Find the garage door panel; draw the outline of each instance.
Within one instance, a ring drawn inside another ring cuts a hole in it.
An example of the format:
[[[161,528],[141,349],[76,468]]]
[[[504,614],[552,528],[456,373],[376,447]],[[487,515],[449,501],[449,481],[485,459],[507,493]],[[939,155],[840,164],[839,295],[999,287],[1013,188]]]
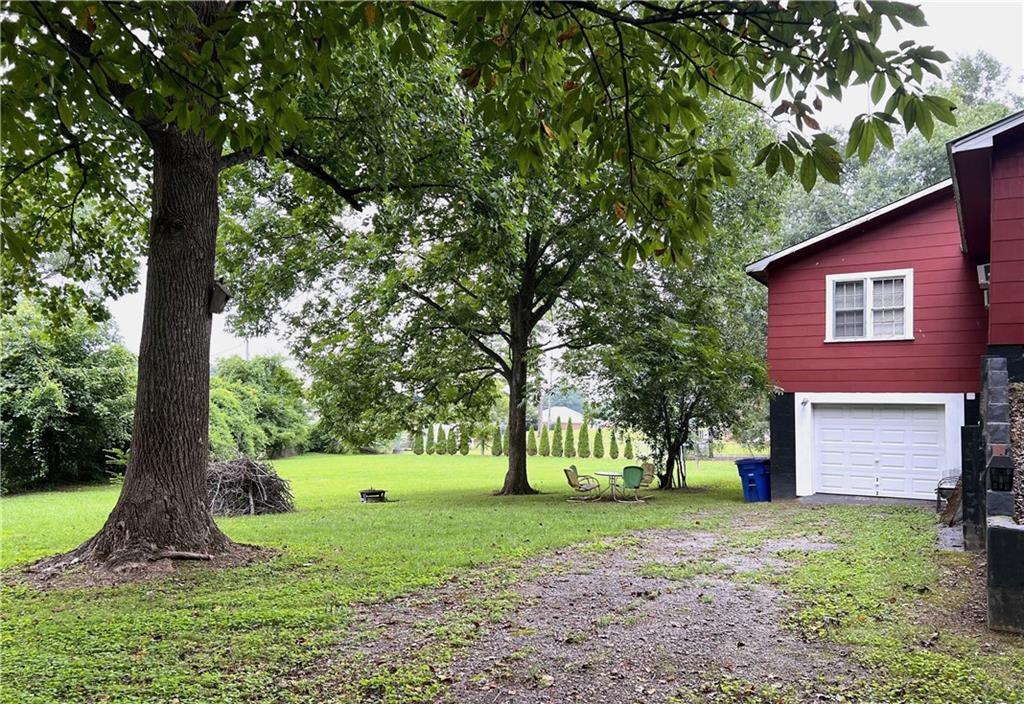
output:
[[[816,404],[812,409],[814,439],[814,487],[818,492],[929,499],[934,497],[934,489],[939,479],[947,472],[943,464],[946,457],[944,407],[939,405]]]
[[[878,496],[903,496],[910,492],[909,480],[905,477],[880,476],[878,483]]]
[[[875,433],[874,429],[868,428],[851,428],[848,437],[848,441],[852,443],[869,445],[875,443]]]
[[[901,429],[881,429],[878,433],[878,441],[884,445],[897,445],[902,446],[906,444],[907,440],[907,433]]]
[[[910,468],[916,470],[932,472],[940,469],[940,464],[941,460],[937,455],[925,454],[912,454],[910,458],[911,459]]]
[[[908,462],[908,458],[906,454],[882,453],[877,456],[878,469],[882,472],[893,470],[902,472],[907,469]]]
[[[821,441],[824,443],[840,443],[844,442],[846,435],[842,429],[836,428],[827,428],[822,431]]]
[[[858,468],[869,467],[873,467],[875,463],[875,453],[851,451],[846,454],[846,464],[852,467]]]

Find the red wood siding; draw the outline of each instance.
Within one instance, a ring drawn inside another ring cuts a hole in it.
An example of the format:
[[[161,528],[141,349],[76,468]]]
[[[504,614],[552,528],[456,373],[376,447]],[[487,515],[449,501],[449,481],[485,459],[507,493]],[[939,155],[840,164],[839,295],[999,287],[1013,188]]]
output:
[[[959,225],[950,190],[928,202],[908,206],[905,215],[817,251],[777,263],[769,270],[768,337],[768,361],[772,380],[786,391],[827,392],[922,392],[948,393],[977,392],[979,384],[979,360],[986,350],[987,316],[974,265],[961,253]],[[914,341],[825,343],[825,275],[904,268],[914,269]]]
[[[990,301],[989,320],[989,344],[1024,344],[1024,138],[1018,138],[1011,142],[996,145],[993,152],[992,175]]]

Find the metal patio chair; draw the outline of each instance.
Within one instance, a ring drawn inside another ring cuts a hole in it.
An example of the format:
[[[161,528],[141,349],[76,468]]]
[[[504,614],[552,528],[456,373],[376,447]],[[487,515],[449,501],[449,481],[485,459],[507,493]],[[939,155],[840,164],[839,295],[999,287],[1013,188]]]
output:
[[[571,465],[563,470],[570,486],[581,496],[571,496],[566,500],[573,501],[586,501],[598,498],[600,493],[600,485],[597,479],[589,475],[580,475],[575,465]]]

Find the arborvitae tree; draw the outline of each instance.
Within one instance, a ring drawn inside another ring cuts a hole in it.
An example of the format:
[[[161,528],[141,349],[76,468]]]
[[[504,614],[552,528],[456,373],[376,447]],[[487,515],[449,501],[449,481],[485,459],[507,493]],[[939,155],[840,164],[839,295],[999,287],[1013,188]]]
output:
[[[604,458],[604,444],[602,430],[599,426],[595,434],[593,444],[593,456],[596,458]]]
[[[528,433],[527,440],[527,451],[528,455],[533,456],[537,455],[537,442],[536,433],[535,429],[531,427]]]
[[[439,424],[435,444],[435,453],[439,455],[443,455],[447,454],[447,440],[444,427]]]
[[[468,455],[470,447],[470,432],[465,428],[461,428],[459,434],[459,453],[464,456]]]
[[[619,457],[619,448],[617,438],[617,432],[615,428],[612,428],[610,435],[609,458],[616,459]]]
[[[433,424],[432,423],[428,425],[427,431],[425,451],[427,455],[433,455],[435,452],[435,440]]]
[[[624,457],[627,459],[634,459],[633,450],[630,436],[627,433],[625,441]]]
[[[539,452],[540,455],[545,457],[550,456],[551,452],[548,429],[547,423],[542,425],[540,433]]]
[[[413,437],[413,450],[415,455],[422,455],[424,452],[424,439],[422,430],[415,430]]]
[[[563,437],[561,420],[558,416],[554,427],[552,448],[551,452],[552,456],[559,457],[563,457]]]
[[[447,454],[454,455],[458,453],[458,435],[456,427],[452,427],[449,432],[447,438]]]
[[[508,456],[510,451],[510,443],[511,439],[508,427],[506,431],[503,437],[503,454]]]
[[[591,452],[588,426],[585,420],[581,426],[578,438],[578,446],[577,453],[579,457],[584,458],[590,457]]]
[[[503,454],[502,445],[502,436],[500,424],[495,424],[491,440],[491,454],[494,456],[499,456]]]
[[[567,422],[564,439],[564,456],[571,458],[576,456],[576,448],[574,438],[573,425],[571,419]]]

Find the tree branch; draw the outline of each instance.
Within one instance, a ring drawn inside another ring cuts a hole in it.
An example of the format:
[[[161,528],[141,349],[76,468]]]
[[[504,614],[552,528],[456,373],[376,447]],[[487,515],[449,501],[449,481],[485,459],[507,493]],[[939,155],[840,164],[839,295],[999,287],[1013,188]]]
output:
[[[234,166],[250,161],[255,156],[249,148],[221,156],[219,167],[219,171],[223,171]]]
[[[511,378],[511,368],[502,356],[495,351],[480,339],[478,332],[454,325],[452,327],[467,337],[486,355],[495,361],[500,368],[503,375],[507,378]],[[433,309],[447,315],[447,310],[428,295],[419,291],[408,284],[402,283],[401,287]]]

